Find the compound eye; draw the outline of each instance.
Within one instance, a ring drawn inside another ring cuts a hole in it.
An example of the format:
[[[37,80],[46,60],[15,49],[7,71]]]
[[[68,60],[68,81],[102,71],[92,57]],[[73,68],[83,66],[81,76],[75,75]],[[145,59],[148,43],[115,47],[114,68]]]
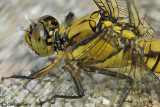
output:
[[[52,45],[48,45],[47,42],[47,38],[46,37],[47,31],[45,31],[45,29],[43,25],[44,24],[38,23],[35,27],[32,32],[31,40],[32,46],[34,51],[41,56],[47,56],[53,54],[54,52]]]
[[[52,31],[60,26],[59,25],[59,24],[56,18],[53,17],[48,15],[46,15],[42,17],[38,20],[38,23],[42,23],[45,27],[48,32],[52,30]]]
[[[42,56],[48,56],[52,54],[53,54],[56,49],[53,46],[53,41],[51,37],[54,29],[57,29],[59,27],[59,23],[58,22],[54,17],[46,15],[46,16],[41,17],[38,21],[37,23],[32,23],[29,28],[28,28],[26,33],[25,36],[26,41],[32,49],[33,50],[39,55]]]

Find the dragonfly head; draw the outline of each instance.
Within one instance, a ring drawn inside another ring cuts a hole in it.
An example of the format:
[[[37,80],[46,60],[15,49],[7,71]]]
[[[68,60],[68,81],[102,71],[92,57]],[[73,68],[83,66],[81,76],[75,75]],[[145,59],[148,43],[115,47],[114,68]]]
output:
[[[25,33],[25,37],[26,41],[29,45],[35,52],[36,53],[41,56],[48,56],[52,54],[56,51],[53,45],[52,35],[53,35],[54,30],[59,28],[59,24],[57,20],[54,17],[46,15],[46,16],[41,17],[38,21],[37,23],[31,23],[27,30],[26,35]]]

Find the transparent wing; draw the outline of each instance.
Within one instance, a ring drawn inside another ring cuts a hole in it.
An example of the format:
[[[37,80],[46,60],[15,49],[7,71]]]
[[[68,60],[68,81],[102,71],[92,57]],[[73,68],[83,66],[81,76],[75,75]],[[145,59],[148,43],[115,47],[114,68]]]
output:
[[[147,37],[148,39],[152,39],[157,36],[156,35],[155,31],[148,25],[146,20],[145,19],[141,19],[141,21],[138,15],[137,11],[133,2],[133,0],[94,0],[94,1],[100,10],[102,10],[108,13],[112,16],[113,19],[117,19],[117,22],[127,23],[131,26],[135,28],[137,28],[140,33],[141,34],[136,36],[145,37],[143,38]]]
[[[145,65],[142,59],[142,57],[137,51],[137,56],[135,53],[131,55],[133,56],[132,64],[127,66],[126,67],[124,71],[125,71],[125,75],[126,75],[132,78],[133,82],[132,86],[130,87],[126,87],[122,90],[125,90],[129,88],[131,88],[129,94],[128,92],[128,97],[126,98],[126,102],[127,100],[133,102],[132,105],[133,106],[151,106],[154,100],[158,102],[160,97],[160,89],[159,91],[160,85],[160,81],[156,75]],[[125,91],[121,94],[123,95],[123,94]],[[137,57],[139,58],[136,58]]]
[[[134,6],[131,4],[133,2],[129,0],[94,0],[94,1],[99,8],[100,9],[107,12],[108,13],[112,16],[112,18],[119,20],[117,21],[122,21],[123,19],[123,22],[128,23],[134,22],[134,19],[135,21],[138,17],[135,16],[134,18],[134,14],[132,12],[130,5]],[[132,10],[135,12],[137,11]],[[132,7],[133,9],[135,8],[133,7]]]
[[[141,19],[140,23],[138,27],[138,30],[140,34],[139,38],[140,37],[141,37],[145,39],[147,38],[148,40],[152,40],[156,38],[157,36],[157,35],[153,28],[151,28],[151,27],[147,22],[145,19]]]
[[[129,15],[131,26],[133,26],[138,29],[138,30],[140,34],[140,35],[137,36],[145,38],[152,40],[151,39],[153,40],[156,36],[157,37],[155,32],[147,22],[144,18],[142,19],[139,18],[137,11],[135,7],[135,3],[134,5],[133,0],[128,0],[129,2],[129,7],[131,7],[127,9],[129,9]]]

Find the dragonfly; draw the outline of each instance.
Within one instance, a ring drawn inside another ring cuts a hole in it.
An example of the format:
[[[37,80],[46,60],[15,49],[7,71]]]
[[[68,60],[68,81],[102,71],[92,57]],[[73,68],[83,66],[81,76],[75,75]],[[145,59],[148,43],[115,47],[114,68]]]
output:
[[[26,31],[25,37],[26,41],[32,50],[37,54],[42,57],[51,55],[57,53],[56,57],[53,61],[53,63],[42,69],[32,73],[28,76],[15,75],[8,77],[3,77],[2,79],[14,78],[29,79],[34,79],[46,74],[60,66],[62,61],[66,63],[65,67],[70,74],[76,87],[77,91],[77,95],[66,95],[56,94],[49,98],[39,103],[43,103],[59,98],[76,99],[81,98],[85,95],[83,87],[79,79],[78,75],[77,70],[72,64],[76,62],[79,71],[83,70],[87,72],[94,72],[108,76],[115,77],[116,81],[113,91],[112,99],[110,98],[112,104],[116,103],[118,107],[121,107],[126,100],[129,95],[132,102],[136,102],[133,105],[139,104],[139,101],[134,101],[135,97],[133,96],[138,96],[140,101],[141,93],[146,93],[150,94],[154,91],[157,97],[160,98],[160,81],[158,77],[153,72],[160,72],[159,69],[160,65],[159,63],[160,51],[159,47],[160,41],[155,39],[156,35],[155,31],[148,25],[145,19],[140,19],[138,15],[137,11],[132,0],[93,0],[99,9],[99,10],[92,13],[80,19],[75,21],[74,13],[70,12],[66,17],[63,24],[60,26],[56,18],[48,15],[42,17],[35,23],[30,24],[30,25]]]

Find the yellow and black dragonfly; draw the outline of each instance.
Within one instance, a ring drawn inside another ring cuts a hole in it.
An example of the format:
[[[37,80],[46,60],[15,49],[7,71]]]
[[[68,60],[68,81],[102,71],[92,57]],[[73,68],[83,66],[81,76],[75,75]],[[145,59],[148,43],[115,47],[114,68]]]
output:
[[[147,23],[144,19],[140,20],[132,0],[94,0],[95,4],[97,5],[100,10],[95,12],[80,19],[75,21],[74,15],[71,11],[66,17],[64,23],[60,26],[58,22],[54,17],[50,16],[44,16],[39,19],[37,23],[32,23],[27,30],[25,36],[26,41],[34,52],[40,56],[49,56],[56,52],[57,55],[52,64],[27,76],[14,75],[10,77],[4,77],[3,79],[11,78],[34,79],[43,75],[47,73],[60,66],[63,60],[66,64],[64,67],[70,74],[73,80],[77,90],[78,95],[67,95],[57,94],[39,103],[44,103],[48,101],[54,100],[56,98],[63,98],[74,99],[81,98],[85,95],[84,90],[79,79],[78,75],[78,71],[83,70],[87,72],[95,72],[109,76],[115,77],[116,82],[115,82],[113,90],[112,98],[110,98],[112,104],[117,104],[117,106],[121,106],[130,96],[129,102],[133,102],[133,106],[139,105],[143,106],[139,103],[141,99],[141,94],[145,93],[150,94],[154,92],[157,99],[160,98],[160,81],[158,77],[153,72],[159,72],[160,63],[159,65],[160,50],[159,46],[160,42],[154,38],[157,34],[154,31]],[[78,69],[73,65],[77,65]],[[59,68],[58,71],[62,71]],[[146,105],[149,103],[148,101]]]

